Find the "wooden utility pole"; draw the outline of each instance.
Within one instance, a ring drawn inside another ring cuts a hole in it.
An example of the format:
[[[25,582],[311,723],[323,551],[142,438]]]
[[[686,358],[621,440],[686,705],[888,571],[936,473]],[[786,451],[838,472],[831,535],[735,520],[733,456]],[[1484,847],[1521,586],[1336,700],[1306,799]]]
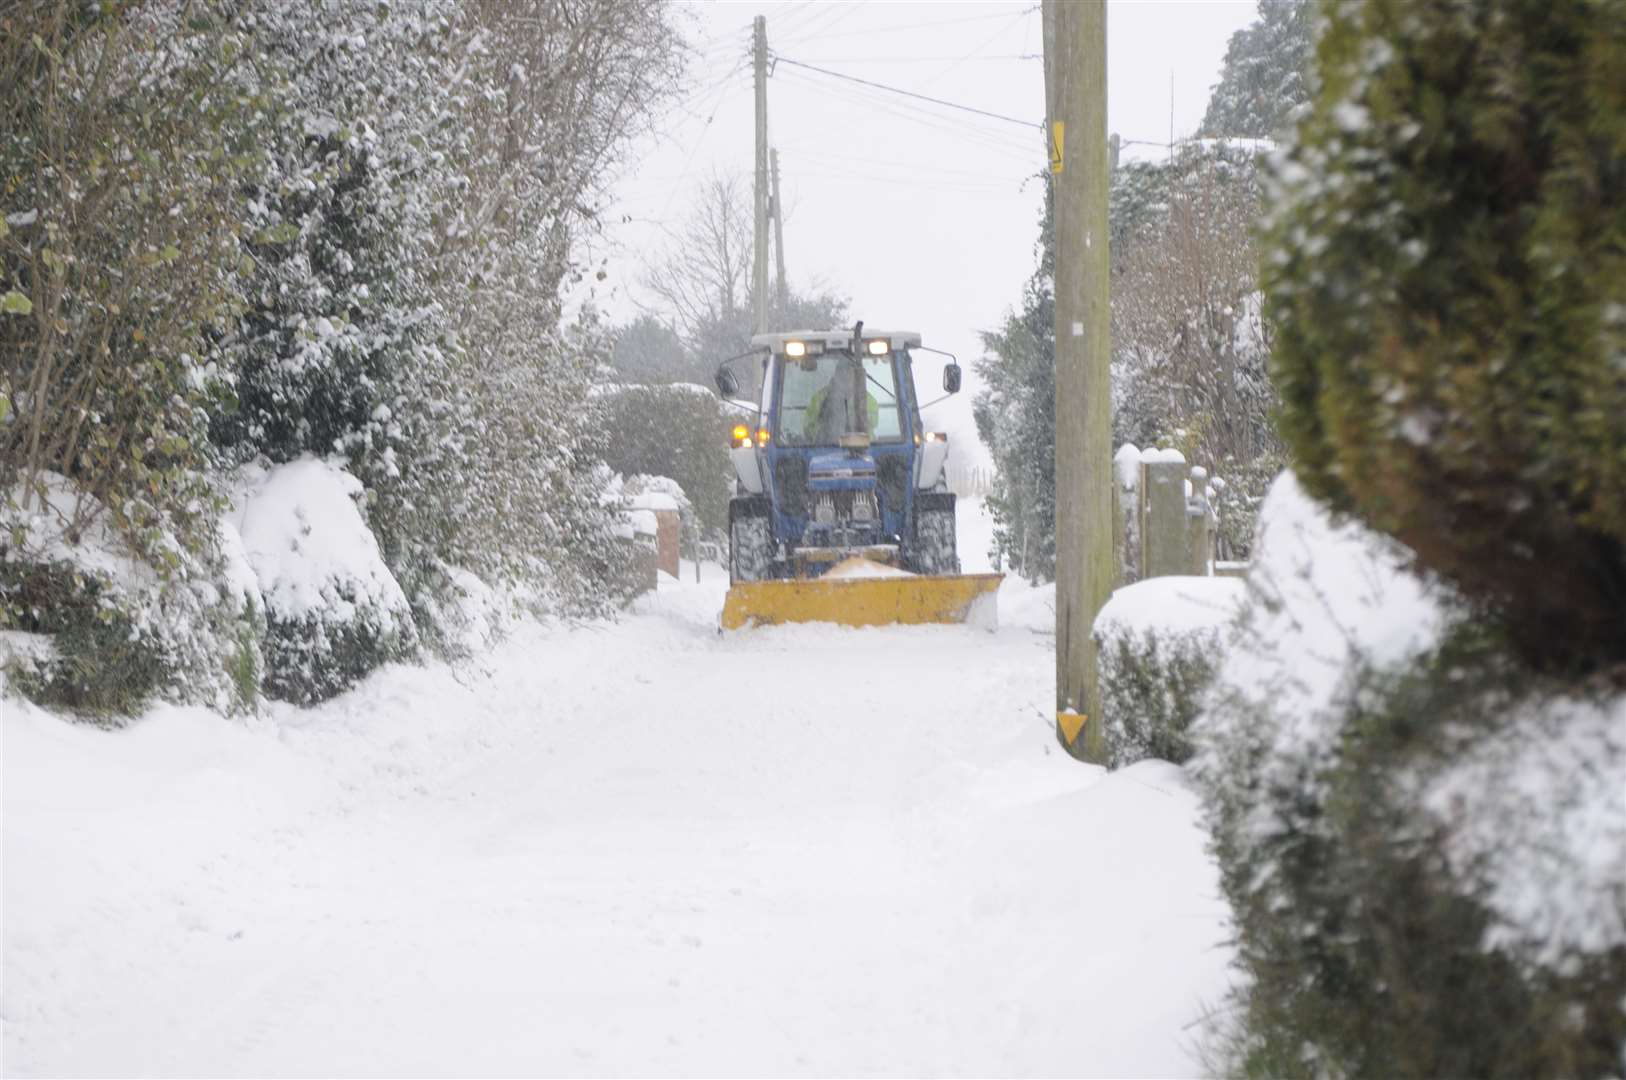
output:
[[[782,324],[788,309],[788,286],[786,277],[779,162],[776,148],[770,151],[771,167],[771,209],[773,224],[773,238],[776,266],[776,282],[775,295],[777,328],[783,330],[791,328]]]
[[[768,187],[767,102],[767,45],[765,16],[757,15],[754,20],[753,50],[755,89],[755,159],[753,241],[753,333],[763,333],[768,331],[768,235],[767,212]]]
[[[1094,617],[1109,598],[1117,578],[1113,544],[1107,188],[1109,175],[1106,121],[1106,5],[1104,0],[1044,0],[1045,59],[1054,205],[1055,253],[1055,402],[1057,706],[1058,736],[1073,756],[1098,761],[1102,759],[1100,702],[1096,652],[1091,632]]]

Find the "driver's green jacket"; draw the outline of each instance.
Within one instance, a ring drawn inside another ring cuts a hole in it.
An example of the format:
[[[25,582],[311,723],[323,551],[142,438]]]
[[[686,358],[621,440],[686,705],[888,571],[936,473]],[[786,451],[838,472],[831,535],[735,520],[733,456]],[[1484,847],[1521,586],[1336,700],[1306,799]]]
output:
[[[814,393],[804,413],[803,438],[814,439],[820,430],[823,407],[827,399],[832,380]],[[866,392],[868,417],[868,430],[873,434],[879,421],[879,403],[872,393]]]

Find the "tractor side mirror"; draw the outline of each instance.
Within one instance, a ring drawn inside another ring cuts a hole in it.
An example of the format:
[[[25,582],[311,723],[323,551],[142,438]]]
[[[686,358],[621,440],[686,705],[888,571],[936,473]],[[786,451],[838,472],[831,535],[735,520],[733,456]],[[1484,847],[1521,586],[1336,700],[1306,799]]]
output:
[[[945,367],[943,374],[943,388],[946,393],[951,394],[958,392],[961,387],[961,378],[962,374],[960,366],[956,363],[951,363]]]
[[[726,365],[719,368],[715,375],[715,382],[720,395],[724,399],[735,399],[739,389],[737,379],[732,371]]]

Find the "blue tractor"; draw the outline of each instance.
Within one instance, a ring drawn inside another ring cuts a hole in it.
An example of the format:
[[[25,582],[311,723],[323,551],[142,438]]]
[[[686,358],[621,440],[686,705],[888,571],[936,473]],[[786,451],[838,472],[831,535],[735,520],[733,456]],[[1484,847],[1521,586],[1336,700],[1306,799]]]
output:
[[[751,410],[751,419],[734,425],[730,444],[737,485],[729,512],[731,592],[724,614],[724,626],[816,619],[855,623],[963,621],[973,601],[997,588],[999,575],[960,575],[955,532],[955,498],[946,485],[947,436],[924,428],[917,391],[913,373],[914,353],[927,352],[917,332],[864,331],[862,321],[850,329],[762,334],[752,338],[753,352],[724,363],[716,375],[721,396]],[[944,397],[959,390],[961,371],[951,356],[943,374]],[[795,583],[817,583],[819,588],[796,588]]]

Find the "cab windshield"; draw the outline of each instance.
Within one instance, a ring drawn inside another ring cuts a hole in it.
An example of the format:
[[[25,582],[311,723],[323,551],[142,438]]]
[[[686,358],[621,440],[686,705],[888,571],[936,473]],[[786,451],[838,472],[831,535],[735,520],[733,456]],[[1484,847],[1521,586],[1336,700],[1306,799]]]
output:
[[[783,360],[779,393],[779,440],[782,445],[836,445],[843,434],[867,433],[876,441],[895,441],[901,437],[897,379],[891,355],[854,357],[850,352],[839,351]]]

